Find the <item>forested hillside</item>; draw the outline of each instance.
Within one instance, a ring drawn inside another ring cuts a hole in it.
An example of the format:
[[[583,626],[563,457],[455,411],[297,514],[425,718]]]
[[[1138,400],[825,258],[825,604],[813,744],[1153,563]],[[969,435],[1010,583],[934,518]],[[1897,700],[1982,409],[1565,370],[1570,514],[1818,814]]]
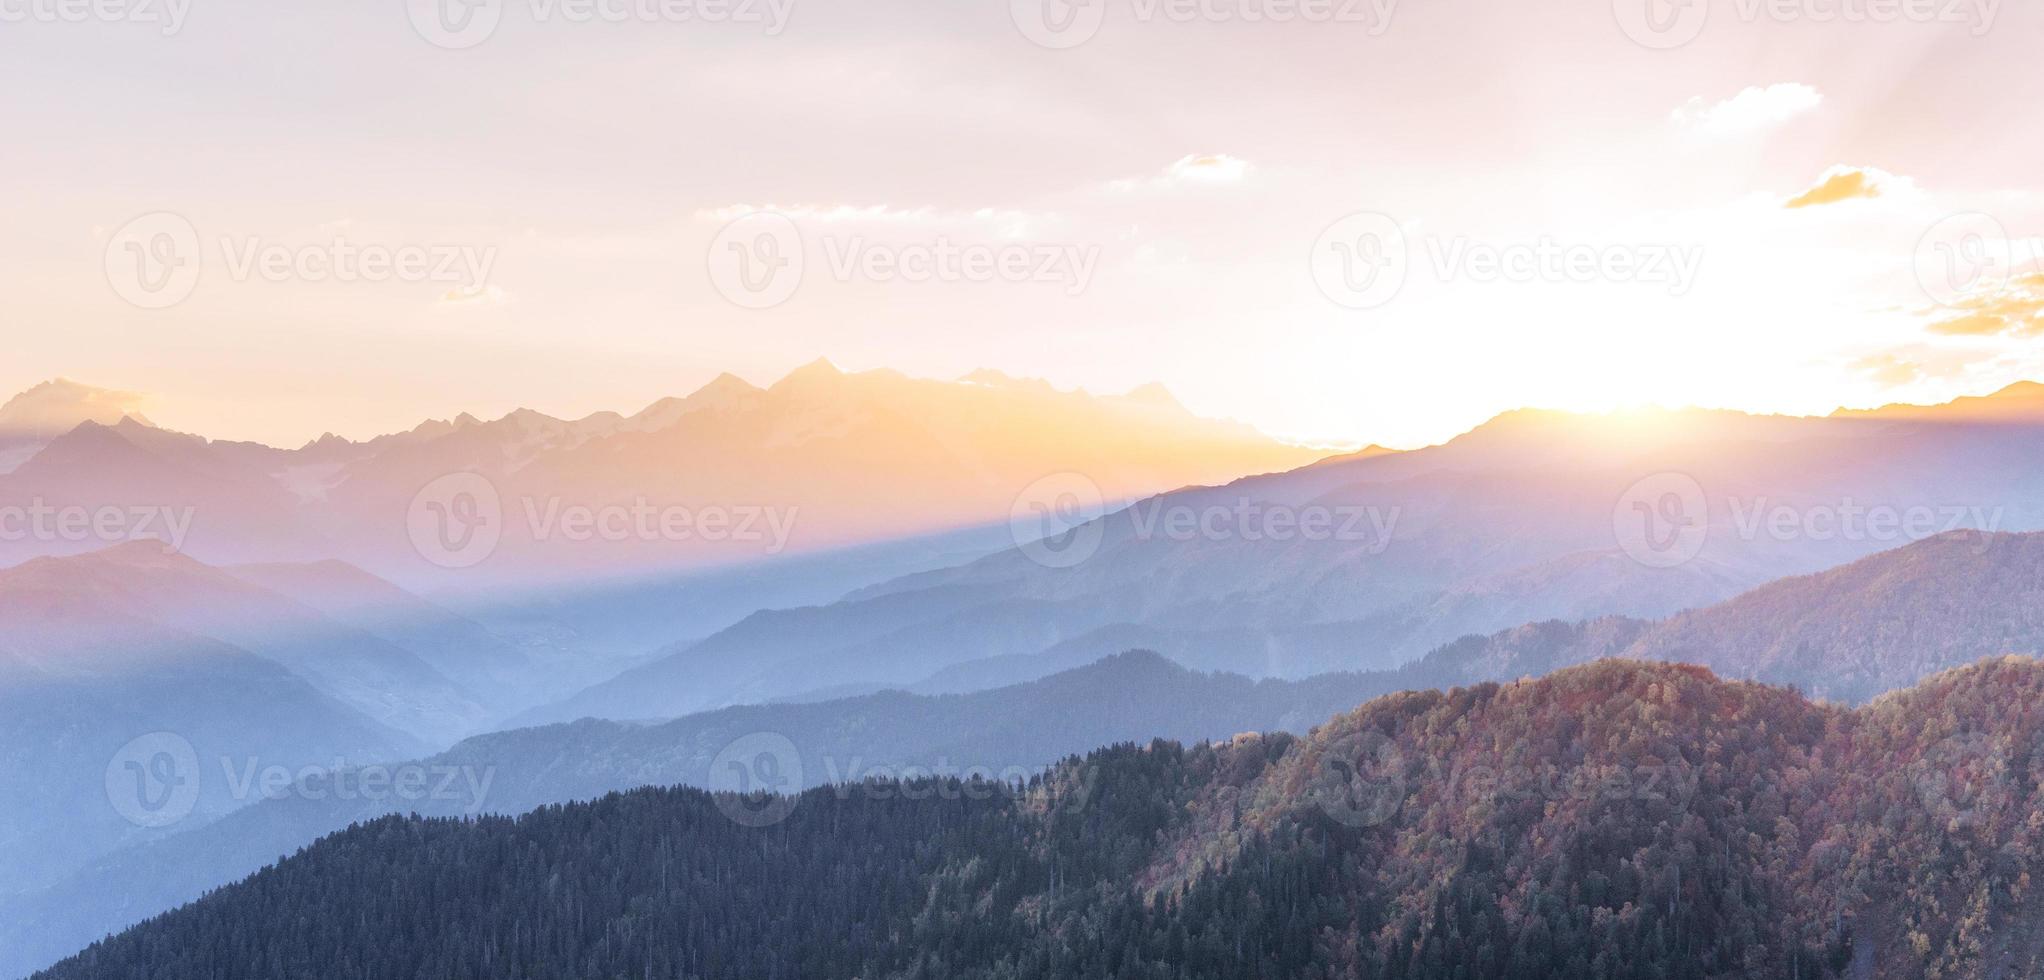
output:
[[[1811,702],[1787,689],[1719,680],[1700,667],[1615,661],[1568,669],[1536,681],[1384,696],[1302,738],[1244,736],[1226,744],[1113,746],[1024,787],[938,781],[815,789],[788,804],[679,790],[646,790],[504,819],[469,822],[388,818],[337,835],[245,882],[97,946],[44,975],[60,978],[755,977],[1975,977],[2034,975],[2039,850],[2037,741],[2044,736],[2044,663],[2010,657],[1951,672],[1857,710]],[[729,817],[778,807],[786,818],[749,828]]]

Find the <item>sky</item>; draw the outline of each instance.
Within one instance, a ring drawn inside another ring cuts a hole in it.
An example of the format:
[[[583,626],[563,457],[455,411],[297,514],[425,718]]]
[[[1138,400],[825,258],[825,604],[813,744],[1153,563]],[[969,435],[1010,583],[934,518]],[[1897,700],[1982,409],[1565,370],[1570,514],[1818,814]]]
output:
[[[283,4],[231,0],[0,0],[0,182],[3,390],[57,377],[146,394],[156,423],[210,436],[295,444],[328,431],[360,438],[460,413],[631,411],[730,371],[762,385],[821,355],[844,367],[953,378],[983,366],[1104,393],[1161,381],[1190,409],[1312,444],[1423,446],[1522,405],[1596,411],[1652,404],[1799,413],[1975,393],[2044,374],[2036,242],[2044,241],[2044,128],[2035,121],[2044,7],[1991,0],[1631,0],[981,0],[965,4],[868,0],[377,0]]]

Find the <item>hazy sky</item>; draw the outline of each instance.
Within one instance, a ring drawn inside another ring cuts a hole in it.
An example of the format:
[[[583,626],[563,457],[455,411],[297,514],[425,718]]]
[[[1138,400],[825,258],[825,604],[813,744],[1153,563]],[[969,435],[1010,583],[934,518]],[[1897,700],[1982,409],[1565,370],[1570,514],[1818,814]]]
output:
[[[1212,0],[1038,9],[1040,1],[520,0],[443,11],[402,1],[99,0],[123,16],[103,23],[79,0],[0,0],[0,208],[6,391],[55,376],[148,393],[155,422],[208,435],[294,443],[327,430],[360,437],[458,413],[630,411],[730,370],[761,384],[812,358],[947,378],[984,366],[1106,392],[1160,380],[1193,409],[1311,441],[1422,444],[1519,405],[1598,409],[1650,402],[1799,412],[1985,390],[2044,371],[2030,243],[2044,235],[2039,4],[1969,0],[1697,0],[1686,10],[1645,10],[1666,0]],[[801,274],[754,294],[773,245],[792,227]],[[378,250],[409,274],[352,263]]]

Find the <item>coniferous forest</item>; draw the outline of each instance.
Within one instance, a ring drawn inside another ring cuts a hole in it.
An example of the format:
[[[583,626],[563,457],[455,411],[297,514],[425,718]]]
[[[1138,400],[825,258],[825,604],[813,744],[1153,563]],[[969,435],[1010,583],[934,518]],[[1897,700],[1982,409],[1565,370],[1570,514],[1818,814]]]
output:
[[[1432,978],[1984,977],[2036,975],[2040,838],[2039,739],[2044,736],[2044,664],[2012,657],[1959,669],[1856,709],[1811,702],[1790,689],[1719,680],[1701,667],[1614,661],[1568,669],[1543,679],[1382,697],[1301,737],[1244,735],[1224,744],[1118,745],[1075,759],[1027,785],[937,780],[818,788],[788,802],[661,788],[477,821],[388,818],[350,828],[243,882],[87,950],[41,977],[166,979],[435,978],[1319,977]]]

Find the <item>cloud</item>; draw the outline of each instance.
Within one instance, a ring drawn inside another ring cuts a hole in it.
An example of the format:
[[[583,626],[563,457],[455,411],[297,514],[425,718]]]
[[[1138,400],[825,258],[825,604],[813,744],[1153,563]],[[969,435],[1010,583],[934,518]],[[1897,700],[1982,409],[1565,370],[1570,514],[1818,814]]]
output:
[[[462,285],[449,289],[439,298],[439,303],[444,306],[461,305],[476,305],[480,304],[495,305],[505,302],[509,296],[502,288],[494,284],[483,285]]]
[[[1865,356],[1851,363],[1852,371],[1866,375],[1883,387],[1892,388],[1905,386],[1923,378],[1924,372],[1922,365],[1911,359],[1895,353],[1884,352]]]
[[[1245,180],[1255,168],[1248,161],[1225,154],[1194,154],[1183,157],[1169,165],[1159,174],[1150,177],[1115,180],[1109,183],[1109,188],[1115,192],[1165,191],[1238,184]]]
[[[2034,273],[2010,283],[1997,292],[1970,297],[1939,311],[1944,317],[1930,324],[1929,331],[1937,335],[1970,337],[2001,336],[2027,338],[2044,335],[2044,273]]]
[[[1691,134],[1708,139],[1727,139],[1761,132],[1778,127],[1798,116],[1815,110],[1823,101],[1823,95],[1811,86],[1798,83],[1781,83],[1762,87],[1749,87],[1730,98],[1713,104],[1697,96],[1671,114],[1674,123]]]
[[[2000,351],[1977,347],[1954,348],[1917,343],[1869,353],[1850,362],[1847,368],[1886,389],[1904,388],[1921,382],[1934,383],[1947,382],[2010,370],[2015,366]]]
[[[1796,209],[1833,204],[1856,199],[1877,199],[1892,188],[1907,181],[1877,169],[1839,166],[1827,171],[1816,185],[1786,202],[1785,208]]]

